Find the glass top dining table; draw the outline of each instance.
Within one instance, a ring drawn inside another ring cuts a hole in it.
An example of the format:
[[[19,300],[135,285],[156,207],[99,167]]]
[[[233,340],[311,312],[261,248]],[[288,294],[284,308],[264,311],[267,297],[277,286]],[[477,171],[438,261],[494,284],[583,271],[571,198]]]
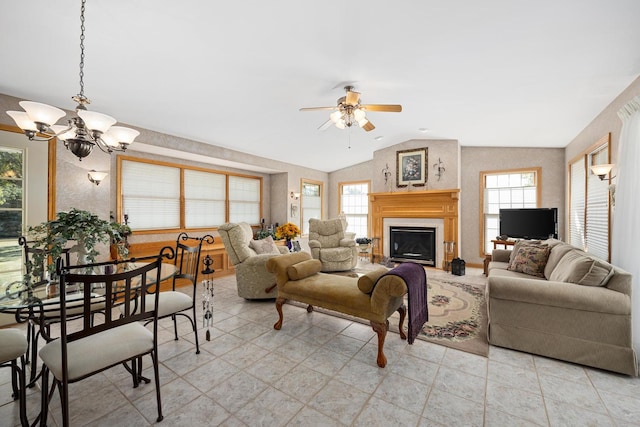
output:
[[[53,281],[44,281],[28,287],[24,281],[17,281],[0,285],[0,312],[11,313],[36,305],[40,305],[44,306],[52,304],[56,304],[60,302],[59,287],[57,282]],[[175,264],[161,263],[160,280],[161,282],[172,277],[176,274],[176,269]],[[66,299],[69,303],[72,300],[82,298],[82,293],[76,284],[71,283],[66,286]],[[129,270],[141,267],[147,263],[142,262],[121,263],[116,268],[125,268]],[[92,268],[91,274],[105,274],[104,266]],[[148,274],[148,284],[153,284],[156,278],[155,269]],[[99,287],[92,290],[97,298],[103,298],[104,294]]]

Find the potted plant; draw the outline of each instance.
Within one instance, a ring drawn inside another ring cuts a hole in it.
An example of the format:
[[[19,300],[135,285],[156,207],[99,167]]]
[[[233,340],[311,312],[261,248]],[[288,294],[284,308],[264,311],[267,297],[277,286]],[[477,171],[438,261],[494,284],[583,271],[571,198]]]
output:
[[[41,276],[43,266],[47,263],[47,268],[50,274],[55,273],[55,264],[47,261],[46,256],[53,260],[57,259],[68,245],[68,241],[76,241],[75,245],[69,248],[70,252],[76,252],[78,265],[95,262],[95,258],[99,254],[95,247],[100,243],[105,244],[124,241],[126,236],[132,230],[125,224],[114,223],[101,219],[96,215],[87,211],[73,208],[67,212],[58,212],[55,219],[44,222],[36,226],[28,227],[27,233],[34,249],[43,249],[43,251],[35,253],[27,268],[34,278]]]

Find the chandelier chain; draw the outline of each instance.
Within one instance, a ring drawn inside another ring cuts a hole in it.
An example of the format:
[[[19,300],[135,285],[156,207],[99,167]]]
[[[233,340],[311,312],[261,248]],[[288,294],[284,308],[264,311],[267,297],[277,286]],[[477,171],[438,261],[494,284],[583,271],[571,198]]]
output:
[[[85,49],[84,45],[85,35],[85,24],[84,26],[85,19],[84,15],[85,11],[85,6],[86,0],[82,0],[81,7],[81,14],[80,18],[81,22],[80,30],[81,28],[80,43],[80,68],[79,75],[80,79],[79,81],[80,85],[80,89],[79,98],[84,100],[84,80],[83,82],[84,74],[84,67]]]

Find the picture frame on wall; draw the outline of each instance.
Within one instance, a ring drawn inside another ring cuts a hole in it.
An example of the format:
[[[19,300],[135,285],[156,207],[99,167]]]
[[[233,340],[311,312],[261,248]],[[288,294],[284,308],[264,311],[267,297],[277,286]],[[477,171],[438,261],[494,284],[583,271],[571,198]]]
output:
[[[424,186],[427,181],[427,176],[428,150],[425,146],[424,148],[397,151],[396,166],[397,177],[396,182],[397,187],[400,188],[410,186]]]

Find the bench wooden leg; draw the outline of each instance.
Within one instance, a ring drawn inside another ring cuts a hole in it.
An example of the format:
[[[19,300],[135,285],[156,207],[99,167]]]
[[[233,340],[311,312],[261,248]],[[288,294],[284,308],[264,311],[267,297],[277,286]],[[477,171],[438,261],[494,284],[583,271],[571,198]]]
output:
[[[377,334],[378,338],[378,344],[377,365],[382,368],[386,367],[387,360],[383,350],[384,348],[384,344],[388,327],[388,321],[381,323],[370,321],[370,323],[373,329]]]
[[[273,284],[272,286],[268,287],[265,289],[265,293],[271,293],[277,286],[277,284]]]
[[[287,301],[285,300],[287,299],[278,297],[275,302],[275,306],[279,316],[279,320],[274,324],[274,329],[279,330],[281,329],[283,321],[282,305]]]
[[[407,336],[403,329],[404,319],[405,321],[407,311],[406,307],[403,303],[397,310],[400,316],[399,323],[399,332],[401,339],[406,340]]]
[[[308,305],[306,309],[308,313],[314,312],[313,311],[314,309],[312,305]]]

